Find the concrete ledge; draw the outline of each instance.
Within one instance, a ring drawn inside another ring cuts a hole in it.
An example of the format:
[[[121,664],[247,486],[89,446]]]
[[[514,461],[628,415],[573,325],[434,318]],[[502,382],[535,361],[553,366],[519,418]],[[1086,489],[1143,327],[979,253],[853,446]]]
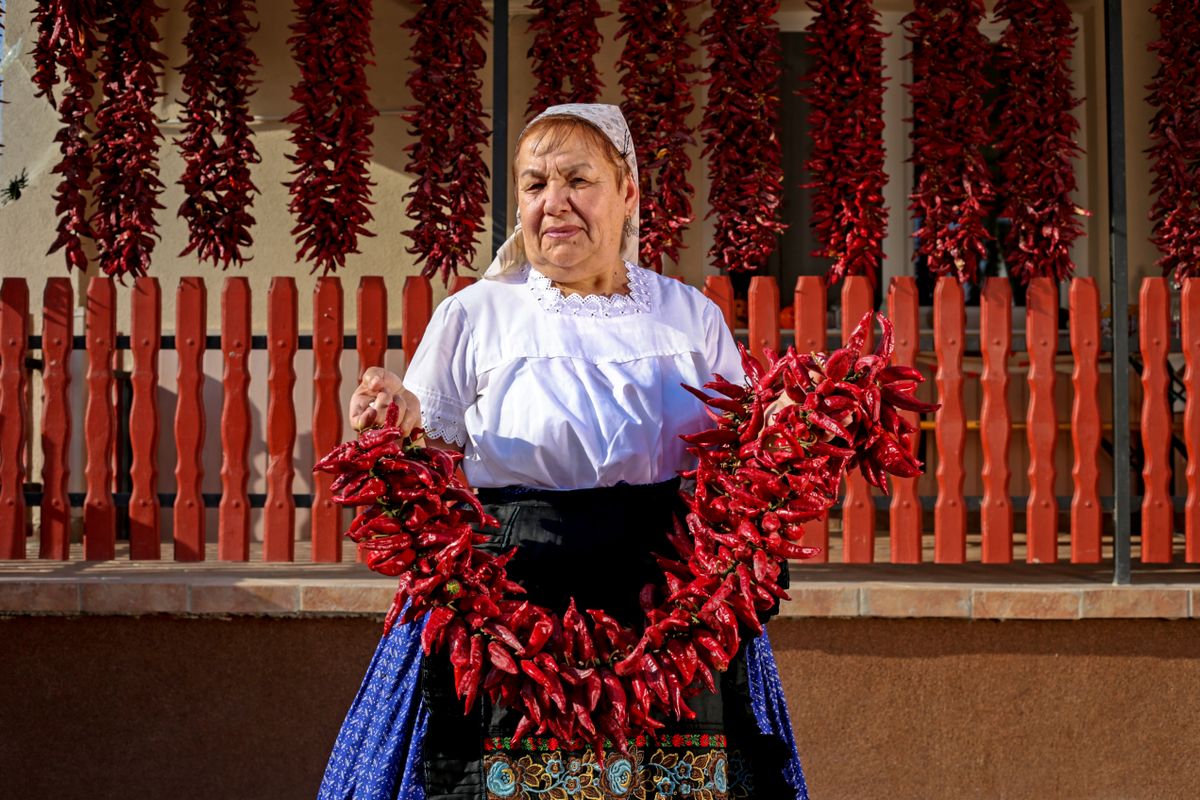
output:
[[[0,564],[0,615],[79,615],[272,616],[307,617],[344,616],[377,617],[385,613],[394,593],[395,580],[374,574],[359,564],[253,564],[207,563],[202,565],[126,562],[85,563],[7,562]],[[794,568],[789,600],[781,605],[782,618],[917,618],[997,620],[1063,620],[1117,618],[1187,619],[1198,616],[1200,581],[1143,583],[1121,587],[1074,579],[1046,580],[1050,574],[1035,582],[997,582],[995,576],[964,575],[953,578],[926,570],[891,572],[880,566],[886,580],[863,580],[860,574],[840,575],[834,570],[813,572]]]

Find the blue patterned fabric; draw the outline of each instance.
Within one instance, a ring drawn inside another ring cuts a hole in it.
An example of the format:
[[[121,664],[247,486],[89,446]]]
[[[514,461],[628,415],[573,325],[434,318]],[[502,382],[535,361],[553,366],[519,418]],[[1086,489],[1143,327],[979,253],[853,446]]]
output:
[[[807,788],[798,754],[780,677],[767,633],[765,631],[758,639],[748,642],[745,653],[753,711],[761,732],[782,739],[791,755],[783,772],[788,783],[796,793],[796,800],[808,800]]]
[[[397,624],[380,643],[339,733],[319,791],[318,800],[426,800],[421,767],[422,743],[428,723],[428,714],[421,701],[419,686],[422,658],[420,643],[421,622]]]
[[[420,645],[421,622],[405,625],[398,625],[380,642],[362,684],[339,733],[318,796],[318,800],[425,800],[421,763],[423,741],[429,717],[421,701],[419,684],[422,655]],[[746,645],[746,661],[753,711],[761,732],[781,739],[792,754],[785,769],[786,780],[795,791],[795,800],[808,800],[807,788],[796,748],[781,682],[767,633]]]

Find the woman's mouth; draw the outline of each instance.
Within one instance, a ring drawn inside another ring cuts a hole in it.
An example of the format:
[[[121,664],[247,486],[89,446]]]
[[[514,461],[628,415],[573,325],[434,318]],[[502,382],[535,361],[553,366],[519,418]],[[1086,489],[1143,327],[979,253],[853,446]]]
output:
[[[580,229],[575,226],[564,226],[549,228],[544,231],[544,236],[550,239],[566,239],[571,237],[577,233]]]

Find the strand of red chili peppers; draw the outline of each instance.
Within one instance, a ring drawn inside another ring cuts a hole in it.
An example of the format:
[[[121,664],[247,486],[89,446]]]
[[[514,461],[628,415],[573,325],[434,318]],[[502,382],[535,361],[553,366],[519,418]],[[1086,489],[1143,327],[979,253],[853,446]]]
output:
[[[371,104],[365,71],[374,53],[371,37],[372,3],[368,0],[296,0],[296,20],[290,27],[289,46],[300,71],[300,81],[292,88],[291,99],[298,105],[284,120],[293,127],[290,140],[296,149],[287,158],[297,165],[292,171],[290,210],[296,222],[292,232],[298,243],[297,261],[311,260],[313,273],[320,269],[325,275],[345,265],[346,256],[359,252],[359,237],[375,236],[366,226],[373,220],[369,169],[376,108]]]
[[[100,270],[111,277],[140,276],[146,275],[158,234],[155,217],[156,210],[163,208],[157,197],[164,187],[158,176],[158,152],[162,136],[154,109],[161,94],[158,88],[163,71],[164,55],[155,47],[160,40],[155,21],[166,12],[152,0],[100,0],[100,32],[103,42],[97,73],[105,94],[96,112],[93,153],[96,175],[94,186],[94,209],[90,222],[95,235]]]
[[[94,165],[90,143],[88,118],[92,115],[95,78],[88,64],[96,50],[96,22],[94,5],[89,2],[72,2],[68,0],[43,0],[36,6],[33,22],[38,34],[32,54],[35,67],[33,78],[39,96],[45,96],[60,115],[61,126],[55,137],[62,157],[52,171],[62,176],[54,193],[57,235],[47,254],[63,249],[67,268],[87,269],[88,260],[82,240],[95,238],[88,216],[88,197]],[[58,84],[60,67],[66,88],[59,103],[54,98],[54,87]]]
[[[1082,215],[1086,214],[1070,196],[1077,188],[1073,159],[1083,153],[1075,140],[1080,124],[1070,111],[1083,101],[1074,97],[1069,63],[1077,31],[1065,0],[999,0],[994,9],[995,19],[1008,22],[1000,40],[998,67],[1006,77],[996,136],[1002,182],[1003,205],[1001,215],[1011,220],[1011,227],[1003,240],[1006,261],[1011,271],[1026,283],[1033,277],[1053,277],[1060,281],[1068,280],[1075,270],[1070,251],[1073,241],[1083,234]]]
[[[887,211],[883,204],[883,190],[888,178],[884,172],[883,125],[883,34],[880,29],[880,17],[871,0],[809,0],[808,7],[817,13],[807,30],[808,52],[813,62],[805,86],[799,92],[810,104],[809,124],[813,150],[806,164],[811,180],[804,188],[813,189],[811,226],[820,245],[811,255],[832,260],[825,278],[832,285],[851,275],[866,275],[876,284],[883,255],[882,243],[886,233]]]
[[[1150,151],[1156,196],[1152,208],[1153,240],[1162,255],[1157,262],[1165,275],[1173,276],[1177,287],[1185,278],[1200,277],[1200,188],[1195,177],[1200,171],[1200,3],[1196,0],[1158,2],[1151,10],[1159,22],[1160,38],[1148,46],[1159,62],[1158,70],[1149,86],[1148,102],[1157,109],[1151,123],[1152,144]]]
[[[623,97],[622,108],[637,148],[640,186],[640,265],[662,273],[664,256],[678,263],[684,230],[693,219],[691,200],[695,188],[687,181],[692,162],[687,149],[696,142],[687,120],[695,106],[692,96],[693,76],[698,71],[691,60],[696,49],[688,41],[691,28],[687,15],[699,0],[664,0],[652,3],[624,0],[619,4],[620,26],[617,37],[625,40],[618,66]]]
[[[479,74],[487,62],[482,42],[488,34],[488,17],[481,0],[424,0],[414,17],[402,25],[416,37],[409,55],[415,66],[406,82],[415,101],[404,116],[416,141],[409,146],[410,158],[405,170],[414,176],[413,188],[404,196],[409,201],[406,213],[417,224],[404,234],[414,241],[407,251],[416,255],[425,278],[440,274],[445,282],[461,268],[473,269],[477,236],[482,230],[489,188],[489,172],[481,153],[490,136],[482,106],[482,80]]]
[[[255,221],[249,210],[258,191],[251,178],[250,165],[262,161],[251,136],[248,100],[253,91],[254,72],[261,64],[247,42],[257,28],[249,19],[254,0],[188,0],[185,8],[191,23],[183,41],[189,57],[181,71],[185,99],[183,137],[176,140],[186,164],[180,183],[186,193],[178,214],[187,220],[190,238],[180,257],[196,252],[198,258],[226,268],[232,263],[241,266],[247,259],[241,251],[253,243],[250,230]]]
[[[595,64],[602,40],[596,25],[596,20],[609,14],[601,11],[597,0],[532,0],[529,5],[534,12],[528,29],[535,34],[528,55],[536,85],[527,105],[527,115],[530,119],[553,105],[569,103],[595,103],[603,85]]]
[[[776,246],[777,236],[786,226],[779,221],[783,192],[782,153],[778,134],[780,107],[777,89],[781,74],[781,55],[778,24],[774,18],[779,6],[778,0],[714,0],[711,13],[699,27],[710,62],[707,100],[701,125],[710,184],[708,216],[716,216],[713,245],[709,252],[715,267],[731,271],[753,272],[763,268]]]
[[[884,473],[913,476],[921,469],[910,453],[907,440],[915,429],[897,410],[929,411],[935,408],[914,399],[919,371],[888,365],[894,343],[890,324],[885,319],[878,349],[870,355],[862,351],[873,315],[867,314],[844,348],[829,355],[788,353],[764,368],[742,351],[750,385],[737,386],[717,376],[708,386],[718,397],[693,390],[707,404],[718,427],[686,438],[699,459],[687,517],[670,535],[678,557],[659,556],[665,584],[647,587],[639,594],[647,625],[640,634],[623,626],[602,610],[579,611],[572,602],[561,617],[522,598],[523,588],[506,577],[505,565],[514,552],[495,557],[475,547],[489,538],[472,528],[497,525],[455,474],[461,455],[412,445],[395,426],[399,409],[390,407],[385,425],[339,446],[314,467],[337,475],[332,485],[336,503],[370,506],[353,521],[348,536],[358,543],[371,569],[399,577],[398,591],[384,627],[428,615],[421,638],[425,653],[448,648],[457,691],[469,711],[479,692],[522,713],[511,746],[535,730],[602,748],[606,736],[622,750],[630,735],[663,728],[661,717],[691,718],[685,699],[715,685],[713,673],[726,669],[746,635],[761,633],[763,620],[786,594],[777,584],[786,559],[811,557],[816,551],[799,544],[803,522],[823,515],[835,500],[845,470],[860,468],[872,483],[885,488]]]
[[[916,233],[919,256],[925,257],[929,273],[940,276],[953,275],[962,282],[978,280],[978,261],[986,255],[986,242],[992,238],[984,225],[996,193],[982,149],[990,143],[985,94],[991,87],[984,73],[992,46],[978,28],[984,14],[983,0],[917,0],[913,11],[902,20],[912,44],[913,83],[907,87],[913,100],[912,159],[918,174],[916,191],[911,195],[910,209],[922,224]]]

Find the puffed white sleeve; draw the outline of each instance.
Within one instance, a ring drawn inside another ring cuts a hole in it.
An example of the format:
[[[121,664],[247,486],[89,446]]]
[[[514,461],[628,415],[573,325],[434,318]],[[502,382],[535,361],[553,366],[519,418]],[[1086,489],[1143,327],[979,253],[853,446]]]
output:
[[[718,374],[734,384],[743,384],[745,375],[740,354],[731,332],[719,308],[707,298],[700,295],[706,304],[702,312],[702,317],[705,329],[706,355],[711,373]]]
[[[467,409],[475,403],[477,396],[476,360],[471,328],[465,308],[454,297],[449,297],[436,307],[420,344],[404,376],[403,383],[420,401],[423,428],[428,436],[465,446],[467,440],[465,417]]]

